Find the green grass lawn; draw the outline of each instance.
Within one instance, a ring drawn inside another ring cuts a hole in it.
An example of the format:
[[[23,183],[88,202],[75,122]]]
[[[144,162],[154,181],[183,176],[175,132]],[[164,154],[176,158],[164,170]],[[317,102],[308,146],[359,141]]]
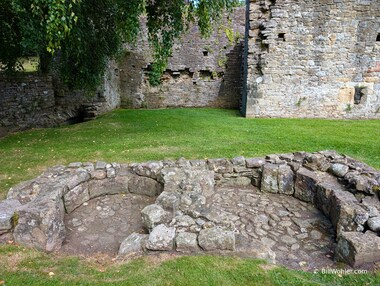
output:
[[[53,254],[49,255],[32,250],[14,246],[0,247],[0,283],[5,280],[5,285],[84,285],[94,286],[109,285],[208,285],[254,285],[265,286],[276,285],[280,286],[335,285],[380,285],[380,276],[372,273],[362,274],[339,275],[293,271],[267,264],[261,260],[211,256],[186,256],[174,258],[169,255],[158,257],[148,257],[136,259],[128,263],[114,262],[109,259],[99,258],[87,259],[75,257],[60,257]]]
[[[24,180],[34,177],[49,166],[77,161],[90,161],[103,160],[115,162],[138,162],[150,160],[186,158],[207,158],[243,156],[252,157],[276,153],[300,151],[314,151],[334,149],[380,169],[380,120],[357,121],[294,119],[246,119],[239,116],[236,111],[215,109],[168,109],[166,110],[118,110],[100,117],[96,120],[80,124],[58,128],[34,130],[11,135],[0,140],[0,199],[5,197],[7,190],[12,186]]]
[[[10,135],[0,140],[0,199],[4,199],[10,187],[24,180],[35,177],[49,166],[78,161],[142,162],[150,160],[186,158],[208,158],[244,156],[253,157],[276,153],[333,149],[363,161],[376,168],[380,168],[380,120],[355,121],[294,119],[246,119],[239,116],[236,111],[213,109],[169,109],[165,110],[117,110],[102,116],[96,120],[76,125],[57,128],[33,130]],[[271,268],[259,261],[250,259],[214,257],[185,257],[152,263],[152,258],[139,259],[127,264],[117,264],[110,262],[105,265],[86,259],[48,255],[35,251],[13,246],[0,246],[0,282],[5,281],[7,285],[267,285],[380,285],[379,277],[371,274],[339,276],[288,271],[283,268]],[[48,272],[54,272],[55,276],[49,277]]]

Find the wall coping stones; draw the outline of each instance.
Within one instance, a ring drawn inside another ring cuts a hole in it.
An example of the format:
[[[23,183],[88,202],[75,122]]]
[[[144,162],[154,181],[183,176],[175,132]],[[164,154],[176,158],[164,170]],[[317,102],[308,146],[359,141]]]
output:
[[[4,233],[11,234],[17,243],[47,251],[59,250],[65,238],[64,216],[93,198],[109,194],[131,193],[156,197],[155,203],[147,206],[141,212],[143,224],[150,234],[145,236],[133,234],[127,238],[120,249],[119,257],[136,253],[143,253],[143,249],[154,250],[176,250],[181,252],[216,251],[235,251],[235,226],[236,216],[223,212],[214,213],[205,207],[208,198],[220,187],[239,187],[253,185],[262,191],[293,196],[305,202],[311,202],[325,215],[331,220],[338,238],[335,258],[355,266],[379,259],[378,255],[368,254],[370,247],[365,246],[369,231],[375,240],[380,239],[380,204],[379,200],[380,178],[380,171],[332,150],[311,153],[299,152],[288,154],[269,155],[264,158],[245,158],[241,156],[231,159],[187,160],[183,158],[176,161],[152,161],[141,163],[124,164],[103,162],[87,163],[75,162],[66,166],[55,166],[48,169],[35,179],[20,183],[10,189],[6,200],[0,202],[0,236]]]

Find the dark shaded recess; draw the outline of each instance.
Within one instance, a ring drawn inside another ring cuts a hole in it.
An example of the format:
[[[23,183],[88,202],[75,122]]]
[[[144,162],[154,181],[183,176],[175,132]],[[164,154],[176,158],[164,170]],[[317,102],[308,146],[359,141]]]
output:
[[[203,51],[203,56],[208,56],[208,51]]]
[[[243,55],[244,51],[244,42],[242,41],[235,45],[233,49],[225,56],[227,56],[226,67],[223,75],[222,76],[223,80],[222,80],[218,94],[218,98],[220,102],[221,107],[234,108],[238,109],[240,103],[243,90],[244,66],[244,59]],[[221,76],[218,74],[219,78]]]
[[[376,42],[380,42],[380,34],[379,32],[376,38]]]
[[[363,91],[364,87],[360,87],[356,86],[355,88],[354,101],[355,104],[360,104],[361,102],[361,100],[364,94],[363,95]]]
[[[281,41],[286,41],[285,38],[285,33],[279,33],[278,35],[278,39],[283,40]]]

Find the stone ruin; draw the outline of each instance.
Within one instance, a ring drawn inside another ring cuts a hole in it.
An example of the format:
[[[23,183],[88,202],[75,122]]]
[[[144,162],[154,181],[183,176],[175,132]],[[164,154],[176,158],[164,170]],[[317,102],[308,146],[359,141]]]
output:
[[[354,267],[380,260],[380,204],[379,200],[380,172],[345,155],[341,155],[334,151],[323,151],[314,153],[298,152],[291,154],[269,155],[262,158],[247,158],[191,160],[160,161],[132,164],[107,163],[100,161],[94,163],[72,163],[67,166],[54,166],[36,178],[22,183],[10,189],[6,200],[0,202],[0,240],[13,240],[17,243],[49,252],[63,249],[70,229],[67,218],[96,199],[119,195],[136,195],[150,198],[140,212],[143,231],[129,233],[118,246],[118,258],[154,251],[233,253],[238,252],[276,261],[276,253],[270,248],[279,243],[284,243],[279,249],[285,251],[285,256],[291,256],[287,251],[301,248],[294,238],[307,239],[309,226],[316,220],[305,216],[302,210],[315,210],[314,214],[324,215],[332,227],[333,252],[335,261],[342,261]],[[321,234],[314,229],[310,234],[314,241],[304,241],[305,253],[315,241],[323,241]],[[283,226],[284,231],[271,232],[275,225]],[[261,214],[249,208],[249,204],[266,212]],[[102,232],[95,237],[107,235]],[[88,219],[96,215],[87,214]],[[248,226],[256,230],[250,232]]]

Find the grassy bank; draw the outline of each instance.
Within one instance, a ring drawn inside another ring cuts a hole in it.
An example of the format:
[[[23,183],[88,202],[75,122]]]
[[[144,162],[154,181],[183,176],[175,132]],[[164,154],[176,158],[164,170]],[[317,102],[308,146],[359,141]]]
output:
[[[260,156],[267,154],[300,151],[313,151],[334,149],[380,169],[380,120],[355,121],[291,119],[247,119],[239,117],[236,111],[212,109],[169,109],[167,110],[118,110],[105,115],[94,121],[58,128],[33,130],[10,135],[0,140],[0,199],[4,198],[8,189],[21,181],[34,177],[49,166],[77,161],[92,161],[101,160],[121,162],[139,162],[149,160],[187,158],[207,158],[243,156],[249,157]]]
[[[277,267],[258,260],[227,257],[193,256],[174,258],[169,255],[141,258],[128,263],[116,263],[110,260],[99,257],[90,259],[86,259],[74,257],[61,257],[45,254],[31,250],[13,246],[0,247],[0,286],[2,280],[7,285],[42,285],[46,286],[69,285],[147,285],[152,286],[157,285],[231,285],[290,286],[324,285],[328,286],[339,285],[350,285],[354,286],[367,285],[380,285],[380,277],[373,274],[360,274],[342,275],[304,272],[300,271],[289,271],[282,267]]]

